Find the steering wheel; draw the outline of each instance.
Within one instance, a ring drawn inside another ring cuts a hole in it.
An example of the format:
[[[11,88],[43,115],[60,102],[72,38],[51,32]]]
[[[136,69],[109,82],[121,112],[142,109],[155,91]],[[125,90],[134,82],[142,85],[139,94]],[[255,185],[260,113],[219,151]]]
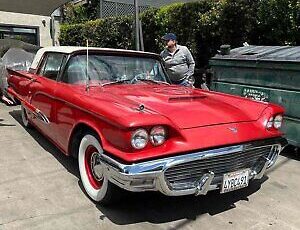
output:
[[[141,79],[145,79],[146,76],[145,73],[139,73],[141,74],[133,75],[135,76],[131,79],[130,83],[133,84]]]

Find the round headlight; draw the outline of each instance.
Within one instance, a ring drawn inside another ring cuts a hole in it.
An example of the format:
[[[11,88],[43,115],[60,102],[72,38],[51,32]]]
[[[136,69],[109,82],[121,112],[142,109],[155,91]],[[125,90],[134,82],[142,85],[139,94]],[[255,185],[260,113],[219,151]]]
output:
[[[274,119],[273,124],[274,128],[278,129],[281,128],[283,117],[282,115],[277,115]]]
[[[160,126],[156,126],[152,128],[150,134],[150,139],[151,143],[155,146],[161,145],[165,142],[166,138],[166,131],[164,127]]]
[[[147,131],[143,129],[139,129],[134,132],[133,133],[131,139],[131,145],[136,149],[142,149],[147,145],[149,138]]]
[[[273,127],[273,123],[274,119],[273,117],[270,117],[266,124],[266,128],[269,129],[271,129]]]

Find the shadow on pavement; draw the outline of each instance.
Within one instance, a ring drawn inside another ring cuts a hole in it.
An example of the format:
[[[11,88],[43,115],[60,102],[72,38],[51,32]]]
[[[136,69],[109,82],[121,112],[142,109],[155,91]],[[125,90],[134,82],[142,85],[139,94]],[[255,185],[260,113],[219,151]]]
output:
[[[7,127],[11,126],[15,126],[17,125],[9,124],[5,124],[1,123],[5,120],[1,119],[0,120],[0,127],[8,126]]]
[[[44,150],[48,152],[56,158],[67,170],[69,172],[78,178],[80,178],[78,166],[77,161],[75,158],[66,156],[56,147],[47,139],[39,132],[34,128],[30,129],[24,127],[24,128],[34,139]],[[22,125],[21,111],[19,110],[14,110],[10,112],[9,113],[18,123]]]
[[[284,148],[284,150],[279,154],[284,157],[280,162],[277,161],[274,166],[273,166],[269,169],[266,171],[265,175],[268,175],[274,171],[275,171],[279,168],[282,167],[286,164],[291,160],[295,160],[299,161],[300,159],[300,155],[299,148],[298,150],[295,146],[289,145],[288,146]]]
[[[98,218],[103,219],[107,218],[112,222],[119,225],[124,225],[142,222],[148,222],[156,224],[159,223],[164,223],[179,220],[186,220],[180,223],[180,225],[188,224],[191,221],[195,220],[203,214],[215,215],[231,209],[235,207],[235,203],[241,200],[248,201],[250,195],[258,191],[262,183],[263,183],[269,178],[265,176],[259,181],[253,181],[247,188],[225,194],[219,194],[219,191],[214,191],[210,192],[205,196],[199,196],[197,197],[193,196],[171,197],[165,196],[157,192],[131,193],[126,194],[119,203],[106,207],[98,204],[97,208],[104,214]],[[177,226],[176,229],[181,228],[182,226]]]
[[[288,145],[283,151],[280,155],[281,155],[287,158],[300,161],[300,149],[295,147],[296,146]]]

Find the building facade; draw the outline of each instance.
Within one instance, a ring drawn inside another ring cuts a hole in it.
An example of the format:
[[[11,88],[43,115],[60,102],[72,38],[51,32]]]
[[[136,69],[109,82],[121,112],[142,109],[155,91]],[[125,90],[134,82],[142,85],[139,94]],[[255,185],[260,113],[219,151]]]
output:
[[[0,11],[0,39],[7,38],[17,39],[26,42],[36,45],[41,46],[48,46],[57,45],[57,29],[59,28],[58,23],[55,16],[50,17],[46,16],[34,15],[8,12]]]

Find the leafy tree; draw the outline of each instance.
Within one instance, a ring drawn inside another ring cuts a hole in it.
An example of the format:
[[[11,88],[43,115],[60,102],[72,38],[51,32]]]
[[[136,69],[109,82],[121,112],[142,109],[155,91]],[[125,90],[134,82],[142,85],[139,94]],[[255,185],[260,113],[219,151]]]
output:
[[[260,0],[260,6],[257,12],[257,32],[256,30],[257,38],[255,41],[256,44],[273,45],[292,45],[299,44],[299,34],[300,4],[299,0]]]
[[[72,3],[68,3],[64,5],[63,10],[63,23],[71,24],[82,23],[91,20],[95,20],[98,18],[99,14],[99,1],[97,0],[88,0],[86,4],[80,5],[75,5]]]

